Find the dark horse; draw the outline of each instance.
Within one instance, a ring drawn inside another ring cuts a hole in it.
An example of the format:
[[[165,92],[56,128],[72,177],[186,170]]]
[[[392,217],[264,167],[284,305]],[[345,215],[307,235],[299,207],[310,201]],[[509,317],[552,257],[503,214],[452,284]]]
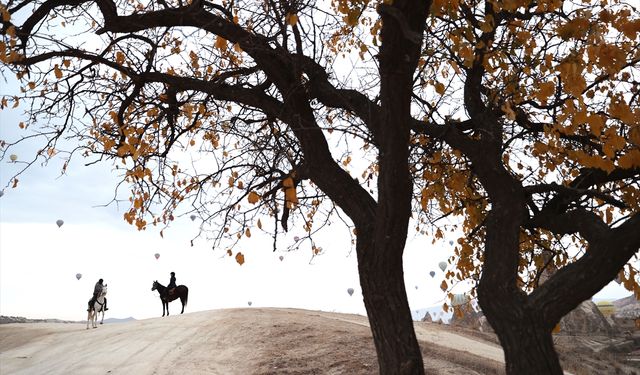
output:
[[[163,310],[163,318],[165,315],[165,306],[166,308],[166,315],[169,316],[169,302],[173,301],[179,298],[182,304],[182,308],[181,315],[184,311],[184,307],[186,306],[188,298],[188,288],[184,285],[178,285],[170,294],[168,288],[164,286],[157,281],[153,281],[152,291],[157,290],[160,294],[160,298],[162,302]]]

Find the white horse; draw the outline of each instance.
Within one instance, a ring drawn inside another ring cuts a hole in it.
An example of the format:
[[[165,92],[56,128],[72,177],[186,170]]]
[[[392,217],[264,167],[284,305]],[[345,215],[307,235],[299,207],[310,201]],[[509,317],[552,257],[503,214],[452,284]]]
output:
[[[107,286],[106,283],[103,287],[102,292],[98,296],[95,302],[90,305],[88,314],[87,323],[87,330],[91,321],[93,328],[97,328],[97,317],[98,313],[102,312],[102,316],[100,324],[103,324],[104,317],[105,311],[104,312],[105,297],[107,293]]]

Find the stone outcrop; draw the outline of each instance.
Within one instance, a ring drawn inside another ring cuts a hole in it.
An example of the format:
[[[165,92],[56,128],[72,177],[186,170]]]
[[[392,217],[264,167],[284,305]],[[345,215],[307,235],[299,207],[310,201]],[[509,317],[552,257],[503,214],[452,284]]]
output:
[[[602,314],[593,301],[589,300],[581,303],[578,307],[561,319],[560,326],[561,332],[571,334],[596,334],[607,335],[613,333],[614,329],[606,318]]]

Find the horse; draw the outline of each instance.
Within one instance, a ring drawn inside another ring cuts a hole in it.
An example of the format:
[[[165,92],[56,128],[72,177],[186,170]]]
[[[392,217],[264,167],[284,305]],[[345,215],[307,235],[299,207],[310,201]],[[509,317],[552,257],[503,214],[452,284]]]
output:
[[[92,328],[97,328],[97,317],[98,313],[102,312],[102,316],[100,324],[103,324],[104,316],[105,312],[104,309],[105,297],[107,293],[107,287],[106,283],[103,287],[102,292],[98,296],[96,300],[93,304],[90,304],[87,320],[87,329],[89,329],[89,324],[92,323]]]
[[[175,288],[170,295],[168,288],[160,284],[157,280],[153,282],[152,291],[158,290],[162,304],[163,308],[163,318],[165,315],[165,306],[166,308],[166,315],[169,316],[169,302],[173,301],[179,298],[182,304],[182,309],[181,314],[182,314],[187,303],[188,297],[188,288],[184,285],[180,285]]]

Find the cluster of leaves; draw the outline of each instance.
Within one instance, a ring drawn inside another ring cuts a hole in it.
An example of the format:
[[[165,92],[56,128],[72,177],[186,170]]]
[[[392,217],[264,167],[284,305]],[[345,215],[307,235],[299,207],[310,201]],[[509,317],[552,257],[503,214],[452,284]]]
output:
[[[637,9],[623,2],[541,1],[514,0],[510,1],[435,1],[432,8],[433,18],[424,59],[429,61],[416,86],[416,106],[429,121],[453,124],[478,140],[485,135],[469,127],[467,114],[472,110],[468,98],[460,97],[460,89],[473,73],[482,70],[482,81],[476,84],[483,101],[499,119],[501,138],[502,165],[523,187],[527,194],[531,225],[522,229],[520,245],[520,286],[529,291],[537,286],[544,272],[552,272],[584,254],[588,249],[583,232],[570,234],[549,230],[534,223],[536,219],[559,205],[566,211],[579,209],[595,213],[609,226],[614,226],[639,212],[640,126],[640,19]],[[445,148],[445,152],[427,153],[418,161],[424,182],[416,175],[417,184],[422,187],[418,202],[431,223],[442,216],[463,215],[462,236],[458,241],[455,252],[457,270],[454,279],[479,279],[483,260],[484,222],[492,207],[486,192],[474,177],[473,165],[455,150]],[[618,274],[627,289],[640,294],[637,263],[631,262]],[[434,99],[433,90],[442,97]]]

